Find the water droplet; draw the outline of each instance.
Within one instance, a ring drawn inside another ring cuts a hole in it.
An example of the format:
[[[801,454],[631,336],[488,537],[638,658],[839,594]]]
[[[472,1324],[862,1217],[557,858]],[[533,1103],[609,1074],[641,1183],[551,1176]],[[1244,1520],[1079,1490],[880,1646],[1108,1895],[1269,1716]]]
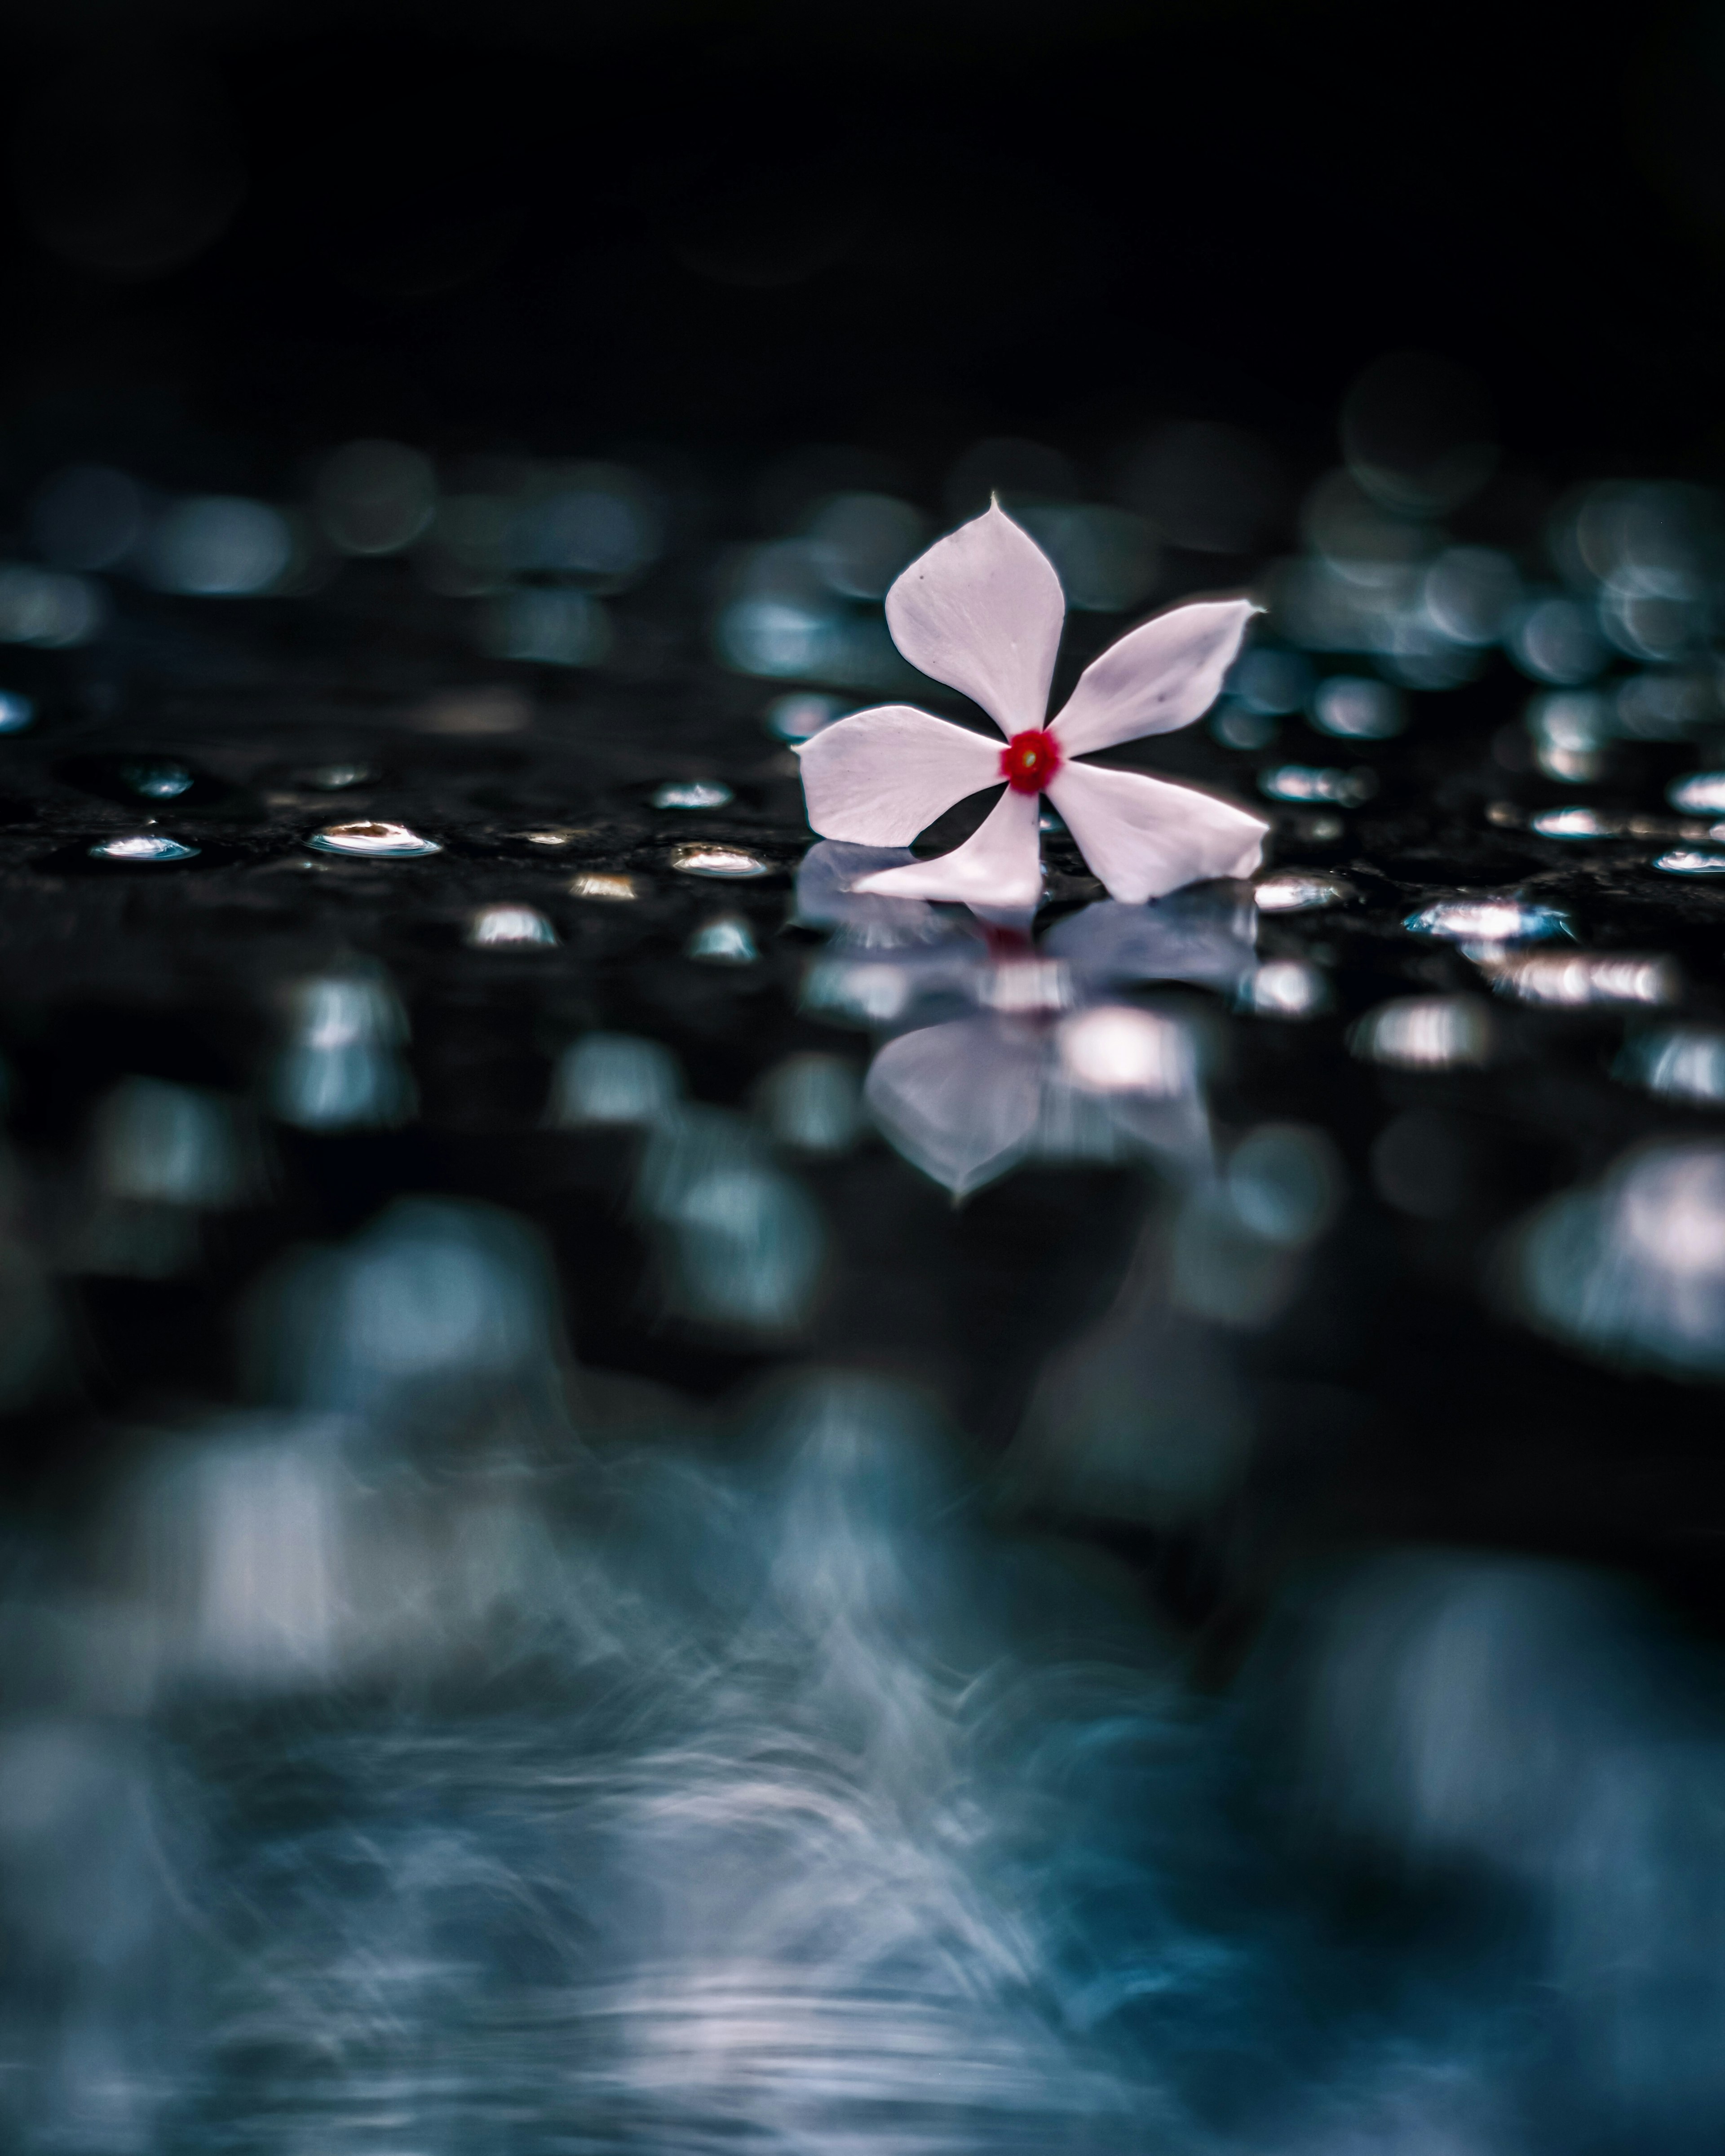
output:
[[[1278,819],[1278,828],[1292,841],[1305,844],[1331,844],[1341,840],[1345,834],[1346,826],[1343,818],[1332,811],[1312,811],[1290,814]]]
[[[1177,1019],[1133,1007],[1102,1005],[1071,1015],[1060,1022],[1056,1034],[1058,1056],[1063,1073],[1075,1084],[1096,1092],[1130,1092],[1156,1099],[1175,1099],[1194,1091],[1198,1061],[1190,1033]]]
[[[1358,1057],[1392,1066],[1411,1069],[1443,1069],[1481,1065],[1489,1060],[1492,1046],[1492,1023],[1488,1008],[1476,997],[1405,997],[1386,1002],[1357,1022],[1348,1033],[1349,1049]]]
[[[166,799],[176,798],[187,792],[194,783],[193,775],[185,766],[171,761],[128,763],[121,767],[120,775],[126,785],[133,792],[149,799]]]
[[[1564,783],[1586,783],[1598,778],[1603,767],[1604,752],[1615,731],[1608,700],[1596,692],[1583,691],[1550,693],[1532,698],[1523,716],[1532,740],[1536,762],[1543,775]]]
[[[1265,712],[1227,702],[1211,718],[1209,727],[1214,738],[1228,747],[1246,752],[1262,750],[1274,740],[1279,729],[1277,718]]]
[[[1480,963],[1497,991],[1525,1003],[1560,1009],[1620,1004],[1666,1005],[1681,999],[1682,979],[1675,961],[1666,957],[1543,952],[1483,957]]]
[[[511,947],[542,947],[556,945],[558,940],[553,924],[536,909],[519,905],[497,904],[480,908],[470,918],[465,940],[470,947],[486,948]]]
[[[155,521],[141,552],[141,567],[147,580],[159,589],[190,597],[229,598],[264,593],[277,585],[294,562],[295,533],[287,519],[269,504],[238,497],[206,496],[182,500]]]
[[[1725,811],[1725,772],[1710,771],[1695,773],[1673,782],[1667,790],[1667,798],[1672,806],[1687,813],[1716,814]]]
[[[836,698],[812,693],[793,693],[776,699],[767,707],[763,721],[768,732],[784,742],[797,743],[809,739],[834,721],[845,708]]]
[[[1657,870],[1670,875],[1703,876],[1725,874],[1725,853],[1688,849],[1677,849],[1659,855],[1651,865]]]
[[[1332,1000],[1328,981],[1318,968],[1301,959],[1276,959],[1260,964],[1243,986],[1237,1007],[1255,1016],[1300,1021],[1319,1014],[1328,1009]]]
[[[185,860],[195,857],[201,850],[196,846],[185,844],[162,834],[140,834],[119,837],[92,844],[88,850],[92,857],[124,862],[168,862]]]
[[[1322,1131],[1299,1125],[1270,1123],[1249,1132],[1235,1148],[1225,1171],[1225,1189],[1233,1211],[1250,1232],[1265,1242],[1296,1249],[1317,1239],[1332,1221],[1343,1194],[1344,1173],[1333,1145]]]
[[[671,857],[672,865],[682,873],[706,877],[741,880],[771,875],[773,865],[753,854],[737,848],[687,844],[675,848]]]
[[[377,858],[412,858],[426,856],[442,851],[438,843],[423,838],[402,824],[377,821],[361,821],[325,827],[305,842],[316,850],[344,855]]]
[[[792,1055],[769,1072],[761,1086],[760,1106],[775,1140],[789,1149],[814,1155],[835,1156],[848,1151],[859,1138],[865,1119],[855,1069],[843,1058],[814,1052]]]
[[[1507,640],[1511,654],[1522,670],[1534,679],[1564,686],[1589,683],[1600,672],[1609,655],[1590,608],[1578,599],[1556,595],[1536,598],[1517,614]]]
[[[322,766],[306,771],[303,775],[303,783],[318,790],[332,792],[375,783],[381,775],[375,767],[362,762],[343,762]]]
[[[1348,903],[1358,896],[1354,887],[1340,876],[1327,873],[1289,870],[1273,874],[1260,880],[1254,888],[1254,901],[1260,911],[1281,912],[1317,910]]]
[[[757,1167],[721,1167],[708,1174],[691,1178],[666,1227],[673,1241],[670,1270],[673,1301],[681,1311],[707,1323],[775,1335],[797,1327],[807,1317],[821,1274],[825,1241],[820,1217],[809,1195],[790,1177]]]
[[[512,834],[519,842],[545,850],[555,850],[567,847],[579,834],[563,828],[545,828],[523,831]]]
[[[426,529],[436,511],[436,480],[431,461],[420,451],[391,440],[368,439],[352,442],[335,452],[325,464],[316,482],[314,498],[320,522],[334,545],[343,553],[363,557],[388,555],[404,549]]]
[[[50,573],[19,563],[0,568],[0,641],[25,644],[48,649],[68,649],[88,644],[100,632],[107,612],[105,588],[92,579]]]
[[[1565,839],[1582,839],[1614,835],[1620,827],[1616,823],[1587,808],[1568,808],[1543,811],[1529,819],[1528,828],[1541,836]]]
[[[576,875],[568,886],[570,896],[583,899],[615,902],[635,901],[644,895],[639,879],[625,874],[589,872]]]
[[[1404,702],[1398,690],[1388,684],[1370,677],[1336,675],[1321,683],[1312,701],[1312,723],[1319,732],[1345,739],[1378,740],[1391,737],[1404,730],[1407,721]]]
[[[96,1183],[108,1195],[126,1200],[190,1207],[218,1208],[239,1202],[247,1188],[249,1166],[239,1105],[220,1095],[133,1075],[106,1096],[98,1108],[92,1132],[91,1168]]]
[[[1652,1032],[1629,1043],[1615,1068],[1614,1075],[1639,1084],[1663,1098],[1704,1103],[1725,1101],[1725,1034],[1698,1027],[1674,1027]]]
[[[1326,802],[1342,806],[1356,806],[1371,798],[1378,791],[1376,773],[1367,768],[1345,770],[1289,764],[1261,772],[1258,779],[1259,790],[1270,798],[1294,803]]]
[[[586,1124],[650,1124],[670,1114],[682,1096],[682,1078],[674,1058],[660,1043],[633,1036],[591,1032],[563,1050],[552,1079],[547,1121],[554,1127],[573,1127]]]
[[[707,810],[723,808],[735,798],[731,787],[720,781],[694,780],[667,782],[658,787],[651,797],[651,805],[658,809]]]
[[[859,959],[830,957],[816,959],[804,977],[803,1009],[822,1016],[865,1027],[891,1024],[902,1015],[911,1000],[915,984],[910,970],[902,964],[866,958]]]
[[[35,704],[30,697],[13,691],[0,691],[0,734],[21,732],[31,724],[35,716]]]
[[[748,922],[737,915],[726,915],[710,920],[697,930],[686,946],[686,955],[691,958],[712,963],[743,965],[756,963],[760,954]]]
[[[1614,1164],[1598,1184],[1559,1194],[1530,1217],[1513,1245],[1525,1315],[1599,1355],[1623,1363],[1718,1378],[1725,1369],[1725,1151],[1716,1142],[1663,1143],[1634,1149]]]
[[[372,975],[326,976],[301,982],[292,990],[290,1036],[270,1075],[270,1098],[276,1116],[297,1127],[323,1132],[394,1127],[410,1118],[416,1103],[413,1078],[398,1050],[410,1034],[407,1014],[386,979]]]
[[[1403,925],[1409,932],[1467,944],[1545,940],[1572,933],[1568,918],[1563,910],[1512,897],[1487,897],[1437,901],[1406,917]]]

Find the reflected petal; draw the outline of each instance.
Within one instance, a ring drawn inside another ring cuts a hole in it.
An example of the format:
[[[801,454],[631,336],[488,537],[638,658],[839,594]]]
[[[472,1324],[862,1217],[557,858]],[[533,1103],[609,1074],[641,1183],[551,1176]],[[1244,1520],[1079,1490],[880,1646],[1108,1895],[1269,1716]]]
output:
[[[1139,737],[1178,729],[1201,716],[1215,700],[1250,620],[1259,609],[1247,599],[1189,603],[1153,619],[1119,639],[1084,670],[1070,700],[1050,726],[1068,757],[1103,749]]]
[[[901,573],[887,594],[885,613],[895,642],[904,656],[924,674],[973,698],[1009,735],[1042,726],[1065,614],[1064,596],[1054,567],[1025,531],[996,506],[937,542]]]
[[[990,1016],[958,1020],[904,1034],[879,1050],[864,1088],[870,1111],[894,1147],[936,1181],[961,1196],[1004,1173],[1029,1149],[1037,1126],[1045,1052],[1040,1038]]]
[[[1000,750],[985,737],[908,706],[887,706],[861,711],[824,728],[798,750],[810,825],[823,836],[865,845],[905,845],[957,801],[1000,780]]]
[[[948,932],[946,922],[925,901],[904,900],[894,901],[855,893],[855,886],[865,875],[915,862],[916,857],[908,848],[857,846],[834,840],[818,840],[804,856],[796,875],[795,919],[802,926],[844,930],[864,943],[889,945],[932,939]]]
[[[1142,1147],[1159,1158],[1164,1168],[1177,1177],[1195,1178],[1212,1169],[1214,1158],[1209,1119],[1202,1102],[1194,1097],[1167,1101],[1128,1092],[1110,1096],[1108,1108],[1115,1121]]]
[[[1091,869],[1117,899],[1138,903],[1206,878],[1247,875],[1258,865],[1266,822],[1192,788],[1168,783],[1141,774],[1079,764],[1065,765],[1048,791]]]
[[[891,897],[943,900],[992,907],[1034,907],[1040,898],[1041,883],[1039,829],[1040,796],[1008,789],[973,837],[950,854],[861,878],[853,887],[857,892]]]
[[[1203,891],[1179,893],[1153,906],[1100,901],[1063,918],[1042,941],[1045,953],[1063,958],[1093,982],[1180,980],[1233,992],[1255,968],[1255,908],[1235,896]]]

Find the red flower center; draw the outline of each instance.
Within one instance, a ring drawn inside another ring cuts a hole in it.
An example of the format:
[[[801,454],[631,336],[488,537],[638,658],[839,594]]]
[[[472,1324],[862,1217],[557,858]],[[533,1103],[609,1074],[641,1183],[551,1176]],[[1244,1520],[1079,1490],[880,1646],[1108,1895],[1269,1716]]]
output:
[[[1029,730],[1013,736],[1001,755],[1000,773],[1014,792],[1036,793],[1045,790],[1060,767],[1062,759],[1059,745],[1050,733],[1043,730]]]

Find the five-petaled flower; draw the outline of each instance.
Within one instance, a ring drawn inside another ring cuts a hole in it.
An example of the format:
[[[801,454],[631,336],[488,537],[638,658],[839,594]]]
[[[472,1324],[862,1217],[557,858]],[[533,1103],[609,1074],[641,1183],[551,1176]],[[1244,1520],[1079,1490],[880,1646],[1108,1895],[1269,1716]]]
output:
[[[1265,823],[1195,788],[1076,760],[1086,754],[1192,723],[1212,705],[1255,608],[1246,599],[1194,602],[1154,618],[1119,639],[1086,669],[1057,717],[1045,719],[1065,604],[1055,569],[1029,535],[996,506],[932,547],[900,575],[886,598],[886,621],[900,652],[926,675],[972,697],[1008,737],[1004,751],[981,733],[900,704],[866,709],[823,729],[799,751],[809,822],[824,837],[874,846],[906,845],[956,802],[1004,780],[1003,796],[970,839],[947,855],[873,873],[855,886],[860,891],[1012,908],[1034,906],[1040,894],[1040,797],[1046,792],[1093,871],[1115,899],[1140,903],[1200,879],[1248,875],[1258,865]]]

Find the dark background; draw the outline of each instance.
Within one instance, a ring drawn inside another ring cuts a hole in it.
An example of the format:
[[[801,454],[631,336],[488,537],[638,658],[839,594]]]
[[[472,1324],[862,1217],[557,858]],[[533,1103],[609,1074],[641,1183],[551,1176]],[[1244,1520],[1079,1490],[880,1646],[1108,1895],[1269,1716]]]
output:
[[[935,468],[978,432],[1050,434],[1081,451],[1163,411],[1250,425],[1307,460],[1325,458],[1337,398],[1363,363],[1388,349],[1434,348],[1474,368],[1497,399],[1505,442],[1554,480],[1580,470],[1712,468],[1724,450],[1715,404],[1725,239],[1725,36],[1714,8],[1643,8],[1601,29],[1553,8],[1230,5],[73,5],[59,0],[0,18],[11,186],[2,243],[7,476],[25,489],[65,446],[116,457],[165,485],[282,486],[300,454],[353,434],[391,434],[438,448],[599,449],[639,435],[715,448],[836,434]]]

